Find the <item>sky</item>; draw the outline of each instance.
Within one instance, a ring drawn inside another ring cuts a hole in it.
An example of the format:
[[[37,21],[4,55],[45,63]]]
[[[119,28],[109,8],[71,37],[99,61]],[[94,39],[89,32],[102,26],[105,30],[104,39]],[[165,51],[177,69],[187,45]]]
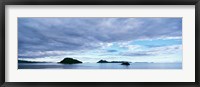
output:
[[[67,57],[70,57],[85,62],[96,62],[102,59],[109,61],[119,61],[142,62],[182,62],[182,18],[111,18],[107,17],[91,18],[90,17],[80,18],[76,17],[72,18],[28,18],[18,17],[18,59],[32,61],[40,61],[57,62]]]

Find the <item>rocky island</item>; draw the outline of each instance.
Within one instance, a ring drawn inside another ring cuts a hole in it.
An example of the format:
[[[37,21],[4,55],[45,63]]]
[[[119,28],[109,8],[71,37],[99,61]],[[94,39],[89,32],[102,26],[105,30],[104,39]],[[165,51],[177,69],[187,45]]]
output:
[[[125,62],[121,63],[121,65],[130,65],[130,63],[128,62]]]
[[[109,63],[109,62],[105,60],[101,60],[96,63]]]
[[[121,65],[130,65],[130,63],[126,61],[111,61],[101,60],[96,63],[121,63]]]
[[[82,62],[76,59],[70,58],[64,58],[63,60],[58,63],[67,64],[73,64],[82,63]]]

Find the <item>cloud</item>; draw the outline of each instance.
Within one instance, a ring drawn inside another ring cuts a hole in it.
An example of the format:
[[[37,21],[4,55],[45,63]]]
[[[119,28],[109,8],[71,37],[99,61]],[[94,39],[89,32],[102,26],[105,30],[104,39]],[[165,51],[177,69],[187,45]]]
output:
[[[107,50],[107,52],[112,52],[110,53],[114,52],[117,52],[117,50]]]
[[[129,50],[125,52],[121,52],[120,55],[129,56],[153,56],[166,54],[164,55],[170,55],[175,54],[179,52],[182,52],[182,45],[173,45],[171,46],[164,46],[151,48],[144,50],[135,50],[129,49]]]
[[[68,52],[78,51],[85,50],[83,51],[104,48],[112,46],[113,45],[108,43],[114,43],[112,42],[121,43],[134,40],[148,39],[181,37],[182,35],[182,23],[181,25],[182,19],[180,18],[18,18],[18,47],[19,57],[34,57],[53,56],[55,55],[47,52],[55,52],[53,51],[59,52],[63,51]],[[34,53],[28,53],[32,51]],[[57,54],[60,55],[65,55],[63,54]]]
[[[141,53],[143,52],[136,52],[132,53],[124,53],[121,55],[126,56],[152,56],[154,54],[148,54],[147,52]]]
[[[72,55],[76,54],[73,52],[59,51],[37,51],[33,52],[31,51],[27,51],[27,52],[23,54],[19,54],[18,57],[19,58],[36,58],[43,57],[54,56],[67,55]]]

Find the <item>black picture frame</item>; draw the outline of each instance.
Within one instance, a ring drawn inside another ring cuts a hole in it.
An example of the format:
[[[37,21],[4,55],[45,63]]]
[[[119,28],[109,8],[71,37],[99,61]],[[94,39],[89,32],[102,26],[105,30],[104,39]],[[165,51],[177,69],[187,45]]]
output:
[[[0,51],[1,49],[0,56],[0,83],[1,87],[36,87],[34,86],[41,87],[83,87],[81,86],[90,87],[108,87],[112,86],[119,87],[167,87],[200,87],[199,74],[200,67],[199,63],[200,63],[199,57],[200,57],[198,52],[200,48],[199,47],[199,41],[200,35],[199,31],[200,27],[200,0],[1,0],[0,11],[1,9],[0,16],[1,24],[0,31]],[[5,11],[5,6],[8,5],[195,5],[195,45],[196,43],[195,50],[195,82],[5,82],[5,74],[6,76],[5,69],[5,45],[6,47],[5,40],[5,16],[6,18]]]

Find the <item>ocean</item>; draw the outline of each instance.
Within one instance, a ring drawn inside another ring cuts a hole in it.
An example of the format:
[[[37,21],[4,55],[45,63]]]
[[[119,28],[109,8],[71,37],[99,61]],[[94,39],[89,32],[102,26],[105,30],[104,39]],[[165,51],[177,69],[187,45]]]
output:
[[[52,63],[18,63],[18,69],[182,69],[182,63],[130,63],[130,65],[126,66],[128,65],[121,65],[121,63],[89,63],[73,64],[68,64]]]

